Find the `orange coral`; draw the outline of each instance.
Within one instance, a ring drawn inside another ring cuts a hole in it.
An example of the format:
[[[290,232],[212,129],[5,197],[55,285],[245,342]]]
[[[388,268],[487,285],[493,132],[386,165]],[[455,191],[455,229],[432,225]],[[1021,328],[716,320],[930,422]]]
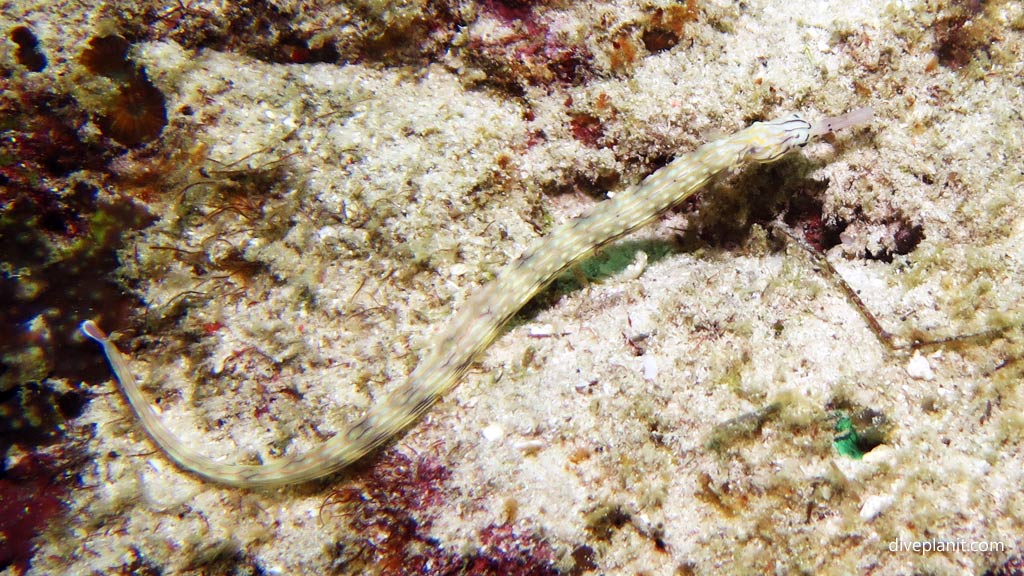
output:
[[[98,119],[98,123],[103,134],[123,145],[132,147],[154,140],[159,136],[167,122],[165,97],[148,79],[144,73],[134,77],[118,91],[104,115]]]

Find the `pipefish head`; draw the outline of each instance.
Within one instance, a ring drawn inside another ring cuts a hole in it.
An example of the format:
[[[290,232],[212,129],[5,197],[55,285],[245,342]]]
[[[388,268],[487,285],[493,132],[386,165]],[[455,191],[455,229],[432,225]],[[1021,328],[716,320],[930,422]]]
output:
[[[765,122],[756,122],[746,129],[740,132],[736,136],[742,139],[744,146],[742,150],[742,160],[749,162],[757,162],[762,163],[773,162],[793,149],[801,147],[810,141],[812,125],[796,113],[785,117]]]
[[[837,117],[826,118],[813,125],[798,114],[793,114],[771,121],[755,123],[745,130],[737,133],[736,137],[741,138],[744,145],[742,156],[743,160],[762,163],[775,161],[783,155],[794,149],[805,145],[814,138],[848,127],[869,122],[873,116],[873,108],[858,109]]]

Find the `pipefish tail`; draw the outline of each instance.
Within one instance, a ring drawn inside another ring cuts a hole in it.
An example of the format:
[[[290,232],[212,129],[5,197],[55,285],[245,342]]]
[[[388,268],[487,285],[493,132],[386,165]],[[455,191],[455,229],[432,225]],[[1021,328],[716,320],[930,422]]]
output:
[[[83,322],[81,332],[101,345],[127,400],[152,440],[180,467],[210,481],[245,488],[298,484],[325,476],[353,463],[410,425],[459,381],[473,361],[494,341],[503,325],[542,289],[552,282],[559,274],[603,246],[644,225],[691,196],[715,175],[751,163],[769,163],[827,133],[870,121],[874,111],[867,107],[813,124],[797,114],[766,122],[758,122],[732,135],[706,144],[661,168],[636,185],[595,206],[581,216],[556,228],[504,268],[495,279],[472,296],[403,384],[349,428],[318,447],[304,453],[288,455],[265,464],[247,465],[220,462],[203,455],[174,435],[143,396],[124,356],[92,320]]]

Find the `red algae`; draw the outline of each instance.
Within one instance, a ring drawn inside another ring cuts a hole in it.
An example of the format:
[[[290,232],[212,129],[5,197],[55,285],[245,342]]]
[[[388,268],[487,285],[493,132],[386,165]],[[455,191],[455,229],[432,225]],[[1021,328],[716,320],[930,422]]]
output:
[[[58,466],[52,457],[31,454],[25,457],[13,467],[0,473],[0,571],[12,567],[23,572],[29,568],[34,550],[33,540],[43,531],[51,520],[64,510],[62,499],[67,490],[55,481]]]
[[[336,563],[348,570],[391,576],[453,574],[484,576],[509,574],[545,576],[559,574],[554,567],[555,554],[552,547],[539,538],[518,533],[510,524],[494,524],[479,532],[480,548],[472,554],[465,554],[445,547],[430,534],[433,518],[455,493],[447,485],[452,473],[436,457],[429,455],[409,456],[395,449],[385,453],[328,498],[323,507],[341,506],[353,532],[359,539],[338,544]]]

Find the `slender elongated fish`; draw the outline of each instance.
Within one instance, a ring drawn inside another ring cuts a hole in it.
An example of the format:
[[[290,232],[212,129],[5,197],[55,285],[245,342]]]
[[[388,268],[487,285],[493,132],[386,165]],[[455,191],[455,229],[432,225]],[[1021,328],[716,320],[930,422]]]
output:
[[[556,228],[504,268],[495,279],[472,296],[407,379],[380,404],[372,407],[352,426],[311,451],[286,456],[265,464],[249,465],[217,462],[186,445],[168,429],[142,394],[126,360],[104,332],[91,319],[80,326],[83,333],[100,344],[131,407],[151,439],[180,467],[212,481],[238,487],[276,486],[299,483],[322,477],[353,463],[413,423],[461,378],[473,361],[494,341],[502,326],[534,296],[569,267],[592,254],[595,250],[652,221],[660,214],[689,198],[715,175],[751,163],[769,163],[825,134],[870,121],[874,110],[865,108],[812,124],[797,113],[769,122],[758,122],[730,136],[706,144],[658,170],[638,184],[595,206],[583,215]]]

